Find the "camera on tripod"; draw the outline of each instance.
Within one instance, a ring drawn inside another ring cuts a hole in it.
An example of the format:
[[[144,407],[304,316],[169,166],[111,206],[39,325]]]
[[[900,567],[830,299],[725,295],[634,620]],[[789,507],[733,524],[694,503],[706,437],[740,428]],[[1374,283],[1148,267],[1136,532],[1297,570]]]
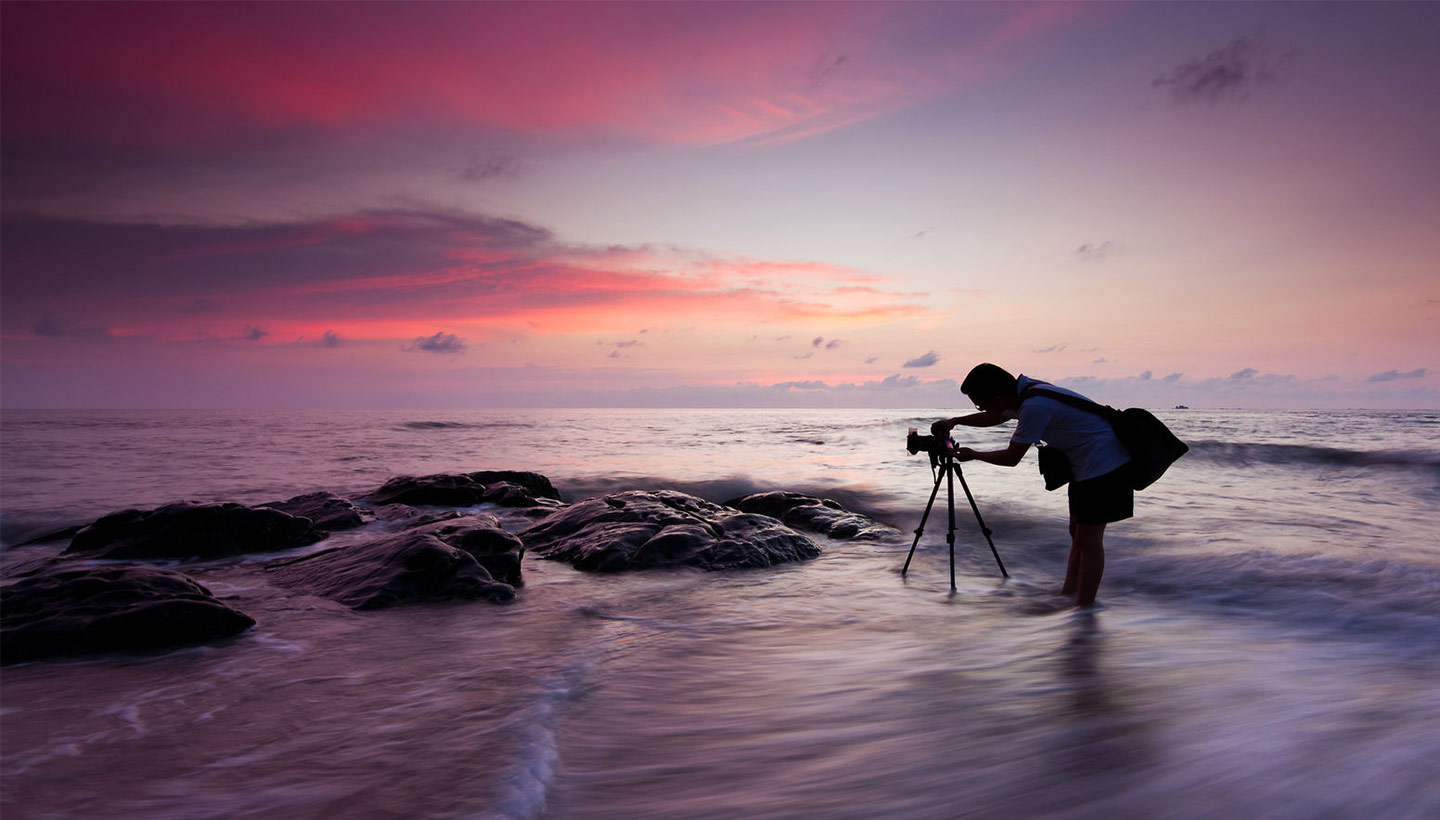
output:
[[[913,456],[921,452],[926,452],[930,458],[932,469],[938,466],[940,460],[949,455],[953,455],[955,443],[953,439],[930,435],[922,435],[918,433],[916,428],[909,428],[906,441],[906,448],[909,454]]]
[[[924,451],[928,454],[935,482],[904,565],[901,570],[902,577],[906,576],[942,482],[947,483],[948,528],[946,540],[949,546],[950,560],[950,582],[952,595],[956,592],[954,547],[955,537],[954,480],[958,478],[975,516],[978,525],[988,544],[1003,577],[1009,577],[992,539],[992,532],[985,524],[959,464],[955,458],[955,442],[948,436],[922,435],[914,428],[909,428],[905,446],[912,456]]]

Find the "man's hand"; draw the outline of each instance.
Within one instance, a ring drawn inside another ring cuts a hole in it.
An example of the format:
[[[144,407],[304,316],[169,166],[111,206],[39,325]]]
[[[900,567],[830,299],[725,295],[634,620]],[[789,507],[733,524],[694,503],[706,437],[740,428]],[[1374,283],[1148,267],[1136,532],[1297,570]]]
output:
[[[954,457],[956,461],[965,462],[977,459],[977,453],[974,449],[967,447],[959,447],[954,450]]]
[[[954,426],[951,420],[947,419],[942,419],[933,423],[930,429],[931,434],[941,439],[945,439],[949,437]]]

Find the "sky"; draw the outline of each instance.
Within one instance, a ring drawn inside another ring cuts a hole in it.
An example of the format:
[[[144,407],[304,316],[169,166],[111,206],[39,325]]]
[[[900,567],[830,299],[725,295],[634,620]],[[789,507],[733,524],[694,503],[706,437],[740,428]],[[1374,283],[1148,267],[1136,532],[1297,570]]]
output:
[[[1269,408],[1440,408],[1440,3],[1244,3],[37,3],[3,2],[0,14],[0,400],[3,408],[406,407],[969,407],[955,385],[983,360],[1119,405]]]

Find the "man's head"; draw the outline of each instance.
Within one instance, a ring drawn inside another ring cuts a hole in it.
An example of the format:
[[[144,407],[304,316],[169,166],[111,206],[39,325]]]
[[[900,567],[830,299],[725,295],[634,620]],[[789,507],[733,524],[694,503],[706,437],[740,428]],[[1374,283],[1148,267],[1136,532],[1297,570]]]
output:
[[[1017,393],[1018,387],[1016,378],[1006,370],[990,363],[982,363],[973,368],[962,383],[961,390],[979,409],[986,411],[997,411],[1011,409],[1018,406],[1019,402]]]

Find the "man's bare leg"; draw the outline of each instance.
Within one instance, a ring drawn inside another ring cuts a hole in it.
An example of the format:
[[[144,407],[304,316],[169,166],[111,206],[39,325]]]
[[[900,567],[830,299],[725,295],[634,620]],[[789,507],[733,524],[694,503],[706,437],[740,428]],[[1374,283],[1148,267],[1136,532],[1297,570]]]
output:
[[[1104,569],[1103,535],[1106,524],[1089,524],[1076,522],[1072,524],[1072,548],[1069,565],[1075,573],[1076,606],[1085,607],[1093,604],[1097,595]],[[1067,587],[1070,581],[1070,569],[1067,569]]]
[[[1076,539],[1078,524],[1072,515],[1069,521],[1069,531],[1072,538],[1072,548],[1069,555],[1066,573],[1060,594],[1075,595],[1077,589],[1080,563],[1078,543]]]

